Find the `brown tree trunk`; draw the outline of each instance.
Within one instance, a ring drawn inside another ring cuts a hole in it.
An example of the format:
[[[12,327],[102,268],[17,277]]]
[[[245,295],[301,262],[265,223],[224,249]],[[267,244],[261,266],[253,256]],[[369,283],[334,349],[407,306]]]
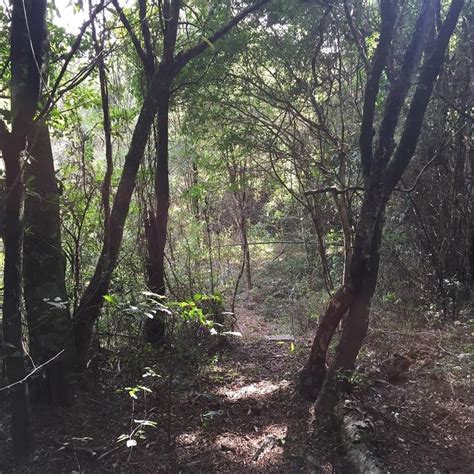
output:
[[[7,380],[9,384],[15,384],[10,391],[12,418],[11,422],[12,432],[13,451],[16,458],[21,459],[26,457],[33,451],[33,437],[30,418],[30,411],[26,384],[19,382],[25,378],[26,374],[22,336],[21,305],[21,284],[22,244],[23,228],[20,216],[23,197],[23,184],[20,160],[20,154],[23,149],[23,145],[10,144],[2,146],[6,175],[6,190],[8,197],[6,203],[4,242],[5,261],[4,266],[4,288],[2,328]]]
[[[210,219],[210,206],[208,201],[206,198],[202,214],[203,214],[206,227],[206,239],[208,255],[209,270],[210,284],[210,289],[212,295],[215,291],[214,272],[213,249],[212,235],[212,231]]]
[[[343,285],[336,293],[330,302],[327,309],[320,322],[314,339],[309,357],[300,374],[298,388],[299,392],[305,399],[315,401],[326,376],[327,370],[326,361],[328,349],[337,327],[343,317],[347,312],[353,300],[353,289],[348,285]]]
[[[129,149],[125,161],[122,174],[112,207],[109,223],[109,232],[110,238],[108,242],[104,241],[103,247],[93,276],[82,297],[74,316],[74,335],[79,367],[84,368],[87,361],[88,352],[92,336],[94,323],[98,318],[103,301],[103,296],[107,294],[112,273],[116,266],[122,241],[124,227],[139,167],[144,154],[145,147],[158,106],[158,100],[156,92],[161,81],[160,75],[156,74],[148,92],[135,127]]]
[[[47,33],[45,20],[46,14],[46,0],[25,0],[13,2],[11,22],[10,48],[11,76],[11,101],[12,129],[10,134],[4,122],[0,121],[0,146],[5,163],[6,187],[7,191],[4,240],[5,245],[3,320],[2,323],[5,360],[8,383],[12,386],[10,390],[12,413],[12,431],[13,451],[16,459],[22,459],[30,455],[33,449],[33,436],[31,426],[27,392],[22,333],[21,300],[22,252],[23,226],[21,212],[24,194],[22,153],[26,147],[26,138],[30,130],[40,95],[41,87],[41,69],[43,62],[45,41]]]
[[[250,252],[248,240],[247,225],[247,219],[245,215],[245,201],[242,206],[240,220],[240,226],[242,245],[242,249],[245,268],[245,275],[246,281],[247,291],[252,291],[252,282],[251,265]]]
[[[423,4],[398,77],[393,83],[386,100],[376,146],[373,147],[375,108],[381,76],[392,40],[397,17],[395,6],[390,0],[382,0],[381,5],[382,24],[380,38],[373,58],[371,71],[366,88],[360,139],[361,160],[364,174],[365,187],[364,196],[356,232],[349,285],[353,293],[347,302],[343,299],[344,292],[337,292],[338,298],[332,302],[322,319],[320,325],[329,328],[336,327],[330,323],[348,307],[348,314],[341,339],[333,362],[325,377],[321,391],[317,385],[321,382],[321,371],[323,353],[332,334],[322,330],[318,332],[313,347],[317,348],[301,374],[300,387],[304,388],[303,395],[309,394],[313,398],[318,392],[317,409],[321,411],[332,411],[338,399],[346,371],[352,371],[367,331],[371,300],[376,287],[385,208],[390,196],[414,154],[427,106],[437,77],[442,66],[446,49],[463,5],[463,0],[453,0],[448,13],[429,55],[426,59],[419,77],[418,85],[413,96],[398,145],[395,150],[394,136],[401,110],[409,90],[411,80],[420,59],[428,33],[432,27],[434,19],[433,3],[427,0]],[[334,312],[334,306],[341,308],[339,312]]]
[[[342,279],[344,286],[349,282],[350,272],[352,261],[353,248],[351,222],[346,196],[342,195],[339,196],[334,194],[333,198],[337,208],[343,234],[344,256],[343,279]]]
[[[334,285],[332,280],[326,246],[324,239],[324,234],[320,216],[321,210],[315,198],[313,201],[308,203],[308,208],[310,211],[314,229],[315,230],[318,243],[318,250],[322,267],[322,270],[325,288],[328,294],[331,295],[334,289]]]
[[[29,152],[32,158],[26,166],[25,175],[27,186],[27,193],[25,201],[25,224],[27,229],[24,239],[24,293],[28,325],[30,354],[34,361],[38,365],[56,357],[53,361],[47,364],[43,373],[33,380],[34,398],[56,404],[66,404],[72,401],[68,376],[74,364],[74,349],[71,318],[66,294],[64,256],[61,249],[61,236],[59,202],[59,192],[55,176],[53,157],[48,127],[43,123],[39,123],[29,135]],[[62,355],[55,357],[62,351]]]
[[[169,107],[170,83],[166,81],[160,95],[160,99],[157,118],[158,134],[157,159],[155,177],[155,193],[156,213],[149,212],[146,232],[148,253],[147,266],[147,274],[148,286],[151,291],[159,295],[164,296],[166,292],[165,277],[165,253],[169,205],[169,170],[168,166],[169,150],[168,144],[169,124]],[[145,320],[145,341],[160,345],[165,335],[165,325],[163,316],[157,313],[154,318]]]
[[[317,408],[320,412],[331,411],[339,395],[339,391],[346,386],[346,382],[350,377],[350,372],[354,370],[354,365],[367,333],[370,309],[373,295],[375,291],[378,274],[384,217],[386,202],[375,192],[366,194],[364,203],[363,203],[356,236],[350,279],[352,292],[341,338],[337,347],[335,357],[327,373],[320,391],[318,390]],[[374,202],[382,202],[375,213],[373,212]]]
[[[112,273],[117,264],[124,228],[137,175],[154,119],[158,111],[161,94],[164,90],[169,92],[169,85],[174,77],[193,59],[205,51],[210,45],[224,36],[235,26],[246,17],[264,6],[270,0],[260,0],[240,11],[225,25],[209,37],[192,47],[182,51],[173,57],[174,45],[177,33],[181,4],[180,0],[167,0],[163,2],[165,18],[165,29],[163,45],[163,60],[155,69],[134,130],[117,191],[112,206],[109,223],[110,243],[104,243],[94,274],[86,290],[74,315],[74,333],[78,359],[80,367],[85,367],[95,321],[99,316],[104,296],[108,291]],[[144,64],[149,62],[137,38],[130,29],[129,32],[139,55],[143,58]],[[118,2],[114,0],[123,22],[130,26],[125,16],[118,6]],[[168,95],[165,101],[169,101]]]

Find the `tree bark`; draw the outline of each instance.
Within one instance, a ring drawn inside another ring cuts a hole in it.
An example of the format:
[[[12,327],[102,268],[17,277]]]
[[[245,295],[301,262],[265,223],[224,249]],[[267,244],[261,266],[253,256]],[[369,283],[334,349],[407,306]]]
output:
[[[26,147],[27,139],[37,107],[41,89],[41,74],[46,38],[46,0],[14,0],[12,10],[10,39],[12,128],[10,133],[4,123],[0,122],[0,146],[5,164],[6,185],[5,246],[3,319],[2,323],[6,370],[8,381],[11,385],[12,429],[13,452],[18,461],[25,458],[33,451],[33,441],[26,384],[22,382],[26,375],[22,335],[21,306],[21,289],[23,224],[21,213],[24,195],[22,154]]]
[[[162,62],[155,68],[134,130],[128,152],[126,156],[119,185],[112,206],[109,223],[110,241],[104,243],[95,271],[74,315],[74,333],[79,367],[84,368],[86,365],[88,352],[95,322],[99,316],[104,296],[108,291],[112,274],[117,264],[124,228],[139,167],[143,158],[146,145],[154,119],[159,109],[162,92],[168,90],[172,80],[186,64],[206,50],[214,42],[226,35],[232,28],[249,15],[266,5],[271,0],[260,0],[244,9],[233,17],[230,21],[207,39],[173,57],[174,47],[170,49],[170,41],[176,40],[179,12],[181,4],[180,0],[169,0],[163,3],[171,14],[165,16],[167,32],[164,36]],[[129,30],[139,55],[143,57],[144,65],[149,62],[134,34]],[[117,0],[113,2],[118,7]],[[122,12],[121,17],[126,19]]]
[[[43,373],[33,381],[35,399],[49,402],[53,404],[69,404],[72,400],[68,375],[73,367],[75,354],[74,349],[71,319],[65,284],[65,262],[61,247],[61,236],[59,202],[59,192],[55,175],[53,157],[48,127],[45,123],[39,122],[29,135],[29,151],[31,158],[25,169],[27,192],[25,202],[25,219],[26,230],[24,240],[24,294],[28,325],[30,354],[37,365],[46,362],[64,350],[61,356],[48,363]]]
[[[320,383],[321,377],[316,370],[322,367],[322,355],[318,360],[317,355],[322,354],[328,336],[323,330],[319,331],[313,345],[316,355],[307,364],[300,380],[300,387],[307,387],[313,383],[312,390],[307,390],[302,394],[317,395],[316,409],[321,412],[332,411],[347,380],[347,371],[352,371],[367,332],[369,312],[377,281],[385,208],[390,196],[414,154],[424,117],[435,81],[443,64],[445,52],[463,6],[463,0],[453,0],[447,15],[429,55],[425,60],[415,92],[412,99],[398,145],[395,150],[394,135],[402,107],[408,92],[410,82],[420,59],[426,39],[434,21],[435,14],[432,2],[424,1],[398,77],[391,86],[385,105],[377,143],[374,150],[372,143],[375,108],[381,75],[392,39],[397,17],[393,3],[389,0],[382,0],[381,5],[382,26],[380,39],[375,52],[364,98],[364,112],[359,143],[365,184],[364,197],[356,231],[350,279],[352,294],[347,303],[348,313],[342,336],[337,348],[335,357],[325,377],[321,391],[314,381]],[[338,292],[322,319],[320,326],[331,327],[330,320],[335,319],[333,307],[336,302],[341,309],[338,316],[345,307],[344,292]]]
[[[170,84],[167,80],[160,94],[160,98],[157,117],[158,132],[157,157],[154,188],[156,205],[156,213],[150,212],[147,224],[148,229],[146,233],[148,253],[147,266],[147,274],[148,286],[151,291],[159,295],[164,296],[166,292],[165,277],[165,251],[167,235],[168,212],[169,208],[169,183],[168,153],[170,89]],[[165,327],[164,318],[157,313],[154,318],[145,320],[145,341],[160,345],[165,335]]]
[[[23,148],[23,144],[10,144],[2,146],[3,157],[5,162],[7,199],[5,217],[4,248],[5,255],[4,274],[3,318],[2,322],[4,350],[7,379],[9,384],[17,384],[10,390],[12,419],[11,419],[13,450],[15,458],[19,460],[27,457],[33,450],[33,436],[30,418],[30,412],[27,388],[25,383],[17,383],[25,378],[26,372],[22,340],[21,297],[22,244],[23,228],[20,215],[23,198],[23,184],[20,160],[20,154]]]
[[[157,92],[162,78],[158,71],[154,76],[138,118],[123,168],[121,177],[114,200],[109,221],[109,230],[110,238],[108,242],[104,241],[103,247],[93,276],[82,297],[74,316],[74,332],[79,368],[85,368],[88,352],[92,336],[94,323],[98,318],[103,301],[103,296],[107,294],[112,274],[117,264],[124,228],[139,167],[143,157],[145,148],[158,107],[158,101]]]

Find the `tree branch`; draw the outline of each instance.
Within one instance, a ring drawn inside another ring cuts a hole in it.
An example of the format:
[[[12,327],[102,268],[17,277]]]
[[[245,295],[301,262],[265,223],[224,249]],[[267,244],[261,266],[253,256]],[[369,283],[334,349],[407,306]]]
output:
[[[394,29],[397,19],[396,0],[381,0],[381,17],[382,21],[380,37],[374,55],[371,66],[371,71],[367,82],[364,99],[363,109],[363,113],[359,143],[363,173],[366,181],[370,173],[373,159],[372,141],[374,134],[373,126],[374,122],[376,105],[380,84],[380,80],[385,67],[388,54],[394,33]]]
[[[223,27],[208,38],[202,41],[195,46],[182,52],[178,53],[175,59],[175,68],[177,74],[188,62],[203,52],[211,45],[216,42],[224,36],[235,26],[241,21],[253,12],[257,11],[270,2],[272,0],[258,0],[257,2],[246,8],[236,15]]]
[[[459,16],[464,4],[464,0],[452,0],[449,10],[444,21],[428,58],[426,59],[421,72],[419,82],[412,99],[399,144],[392,159],[390,161],[387,167],[384,178],[384,191],[388,196],[400,179],[413,156],[421,130],[426,110],[433,90],[434,84],[441,69],[448,44],[457,23]]]

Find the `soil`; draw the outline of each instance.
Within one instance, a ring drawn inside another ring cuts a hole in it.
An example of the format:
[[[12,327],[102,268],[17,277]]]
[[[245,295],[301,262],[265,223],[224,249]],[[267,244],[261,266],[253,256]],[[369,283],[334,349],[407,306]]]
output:
[[[266,335],[278,335],[278,327],[263,319],[252,309],[242,306],[237,309],[238,320],[236,331],[243,333],[209,353],[205,344],[190,340],[182,351],[178,346],[157,354],[141,348],[131,353],[104,354],[87,393],[83,391],[72,408],[53,412],[47,407],[34,409],[36,450],[33,458],[21,468],[14,468],[8,453],[7,419],[0,416],[0,472],[84,473],[89,472],[330,472],[346,473],[355,472],[345,458],[341,442],[335,434],[314,429],[315,422],[311,404],[300,399],[294,389],[294,379],[308,352],[310,339],[301,337],[292,341],[265,340]],[[353,392],[342,402],[357,412],[368,428],[366,442],[386,467],[385,472],[400,473],[436,472],[453,473],[472,472],[473,409],[470,388],[470,359],[472,334],[466,323],[461,323],[439,330],[421,331],[397,327],[389,317],[375,317],[362,357]]]
[[[370,373],[370,385],[357,394],[358,406],[376,425],[370,441],[374,452],[392,472],[421,473],[451,473],[474,472],[474,402],[472,390],[473,346],[472,325],[457,321],[440,329],[424,330],[414,330],[408,327],[401,329],[390,323],[390,318],[385,315],[383,319],[374,318],[362,364]],[[397,359],[405,362],[397,365],[403,370],[394,371],[391,362]]]

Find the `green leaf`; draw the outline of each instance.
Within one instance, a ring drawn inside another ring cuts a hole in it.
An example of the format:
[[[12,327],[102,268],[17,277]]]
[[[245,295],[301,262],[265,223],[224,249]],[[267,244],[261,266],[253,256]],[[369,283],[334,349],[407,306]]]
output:
[[[118,301],[116,297],[112,295],[103,295],[103,299],[108,303],[113,305],[117,305],[118,303]]]

